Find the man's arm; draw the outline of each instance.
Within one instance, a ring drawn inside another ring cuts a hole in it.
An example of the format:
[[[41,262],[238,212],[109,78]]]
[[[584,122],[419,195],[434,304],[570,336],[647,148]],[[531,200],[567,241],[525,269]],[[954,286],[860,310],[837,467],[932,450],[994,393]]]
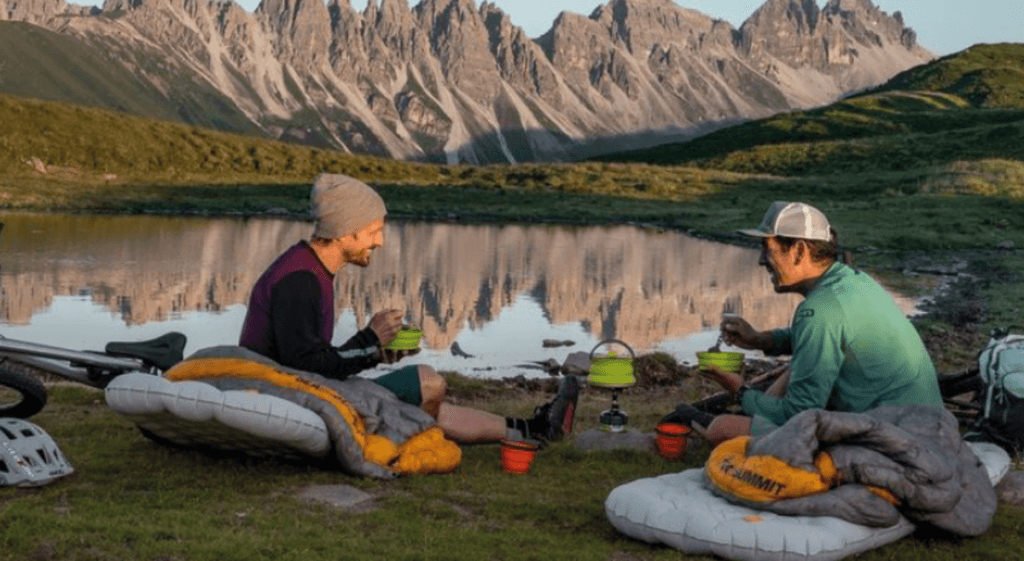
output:
[[[281,363],[292,368],[317,373],[330,378],[343,379],[380,363],[379,342],[376,334],[369,327],[360,331],[339,348],[332,347],[329,341],[324,341],[320,327],[321,300],[322,296],[315,274],[307,271],[299,271],[285,276],[271,291],[270,316]]]
[[[764,417],[776,425],[782,425],[790,418],[800,412],[808,409],[825,408],[830,397],[844,359],[841,322],[827,319],[820,315],[800,318],[794,324],[791,338],[793,350],[789,382],[784,397],[773,397],[757,391],[746,391],[743,396],[743,408],[746,413]]]
[[[770,356],[789,355],[793,355],[792,332],[792,328],[782,328],[780,329],[772,330],[765,332],[765,345],[761,348],[766,355]]]

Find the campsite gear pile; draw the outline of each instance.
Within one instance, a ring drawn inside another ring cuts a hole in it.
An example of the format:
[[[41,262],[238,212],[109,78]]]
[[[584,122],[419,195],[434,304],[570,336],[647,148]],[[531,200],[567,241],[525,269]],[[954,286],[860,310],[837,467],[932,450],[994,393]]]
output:
[[[1015,454],[1024,451],[1024,335],[1011,334],[1008,329],[997,329],[992,332],[990,339],[978,356],[979,375],[982,385],[981,412],[964,437],[968,440],[992,442]]]

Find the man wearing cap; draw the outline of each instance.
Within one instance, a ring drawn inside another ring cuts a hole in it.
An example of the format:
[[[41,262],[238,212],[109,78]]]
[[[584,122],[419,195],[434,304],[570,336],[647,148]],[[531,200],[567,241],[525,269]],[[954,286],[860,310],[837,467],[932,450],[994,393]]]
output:
[[[726,316],[720,324],[724,342],[741,348],[760,350],[769,355],[792,354],[789,372],[764,392],[749,389],[740,375],[712,367],[702,373],[710,376],[738,399],[746,415],[711,415],[683,402],[666,419],[700,426],[714,445],[739,435],[766,433],[803,410],[820,408],[839,411],[860,412],[887,404],[927,404],[943,407],[936,371],[916,330],[883,287],[867,275],[839,262],[836,234],[821,211],[804,203],[776,202],[771,205],[757,229],[739,230],[743,234],[761,239],[762,250],[758,263],[768,270],[776,293],[796,292],[806,298],[795,310],[791,327],[760,332],[739,316]]]
[[[384,201],[373,188],[351,177],[335,174],[323,174],[315,180],[310,197],[315,224],[312,238],[297,243],[277,258],[259,278],[252,292],[239,344],[286,366],[336,379],[343,379],[380,364],[401,359],[409,353],[384,353],[382,347],[392,341],[401,327],[403,311],[391,309],[375,313],[368,325],[339,347],[332,346],[335,321],[334,279],[338,271],[347,264],[367,267],[373,251],[384,243],[383,229],[386,212]],[[453,405],[444,400],[447,388],[445,379],[427,365],[411,365],[378,377],[374,381],[392,392],[402,401],[419,406],[433,416],[449,438],[462,443],[491,442],[507,437],[546,440],[556,439],[571,431],[579,387],[575,377],[565,376],[554,399],[537,408],[531,419],[503,417],[487,412]]]

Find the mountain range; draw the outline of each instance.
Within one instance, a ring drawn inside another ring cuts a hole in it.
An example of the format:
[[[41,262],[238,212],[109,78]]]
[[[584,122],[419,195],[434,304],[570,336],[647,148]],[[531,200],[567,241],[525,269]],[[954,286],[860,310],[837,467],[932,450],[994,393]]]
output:
[[[847,94],[876,86],[902,71],[933,59],[898,13],[886,14],[868,0],[830,0],[821,8],[815,0],[768,0],[738,28],[667,0],[610,0],[587,17],[563,11],[544,35],[532,39],[494,4],[469,0],[423,0],[412,8],[405,0],[371,0],[361,13],[344,0],[265,0],[251,13],[229,0],[108,0],[99,8],[68,4],[63,0],[0,0],[0,92],[115,109],[133,114],[350,152],[398,159],[479,164],[496,162],[563,161],[688,139],[740,121],[827,104]]]

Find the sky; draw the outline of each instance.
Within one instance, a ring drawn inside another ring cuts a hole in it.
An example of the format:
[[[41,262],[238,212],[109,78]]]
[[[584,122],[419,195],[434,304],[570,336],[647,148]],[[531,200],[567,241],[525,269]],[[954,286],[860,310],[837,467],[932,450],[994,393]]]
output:
[[[874,4],[890,15],[899,10],[903,13],[905,23],[916,31],[919,44],[939,56],[957,52],[977,43],[1024,42],[1024,0],[873,0]],[[548,30],[560,12],[568,11],[590,16],[594,9],[609,0],[491,0],[531,37],[537,37]],[[675,0],[678,5],[727,21],[738,28],[765,0]],[[255,10],[260,0],[234,0],[249,11]],[[366,7],[367,0],[349,0],[354,8],[361,11]],[[407,0],[411,7],[417,5],[420,0]],[[475,0],[478,7],[484,0]],[[825,0],[819,0],[819,5],[824,5]]]

